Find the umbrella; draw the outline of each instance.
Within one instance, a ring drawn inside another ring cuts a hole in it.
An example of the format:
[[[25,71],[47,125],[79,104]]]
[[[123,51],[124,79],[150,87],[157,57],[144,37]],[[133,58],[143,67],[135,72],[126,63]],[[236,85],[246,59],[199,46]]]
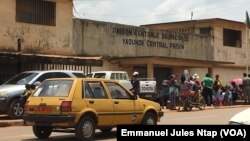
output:
[[[243,81],[242,78],[235,78],[229,82],[234,82],[238,85],[241,85]]]

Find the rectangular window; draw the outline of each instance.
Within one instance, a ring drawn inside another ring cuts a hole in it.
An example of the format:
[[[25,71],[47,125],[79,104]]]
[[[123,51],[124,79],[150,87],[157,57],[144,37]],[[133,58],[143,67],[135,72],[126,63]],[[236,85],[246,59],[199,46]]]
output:
[[[27,23],[44,25],[48,25],[55,26],[56,24],[56,2],[47,1],[41,0],[16,0],[16,21],[19,22]]]
[[[204,28],[200,28],[200,34],[205,35],[210,35],[211,33],[211,28],[210,27],[206,27]]]
[[[223,44],[224,46],[235,47],[241,47],[241,39],[242,41],[241,36],[241,31],[229,29],[224,28],[223,31]]]
[[[130,95],[121,87],[118,85],[119,84],[108,82],[110,83],[105,83],[108,88],[111,95],[112,99],[130,99]]]
[[[83,91],[85,96],[83,97],[87,98],[102,99],[107,99],[108,97],[101,83],[99,82],[83,82],[83,85],[84,91]]]
[[[38,97],[68,97],[69,93],[73,83],[73,81],[69,80],[47,80],[39,86],[33,95],[33,96]]]

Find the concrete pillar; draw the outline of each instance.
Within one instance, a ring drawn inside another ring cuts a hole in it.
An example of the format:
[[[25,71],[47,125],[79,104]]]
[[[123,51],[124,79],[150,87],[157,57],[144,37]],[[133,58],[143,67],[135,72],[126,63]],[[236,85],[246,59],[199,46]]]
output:
[[[154,76],[154,65],[151,63],[147,63],[147,78],[153,78]]]
[[[208,69],[208,73],[211,75],[212,79],[214,76],[213,72],[213,68],[209,67]]]

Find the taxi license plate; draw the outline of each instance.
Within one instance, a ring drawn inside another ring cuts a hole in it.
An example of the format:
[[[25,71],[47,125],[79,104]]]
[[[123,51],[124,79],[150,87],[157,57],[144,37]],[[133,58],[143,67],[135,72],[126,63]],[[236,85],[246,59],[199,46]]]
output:
[[[38,106],[40,107],[36,107],[34,111],[37,112],[52,112],[52,107],[44,106]]]

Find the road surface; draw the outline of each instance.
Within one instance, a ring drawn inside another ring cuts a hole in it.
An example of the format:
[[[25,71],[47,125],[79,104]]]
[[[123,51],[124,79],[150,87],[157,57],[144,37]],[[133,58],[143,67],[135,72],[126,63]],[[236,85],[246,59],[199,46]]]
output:
[[[166,112],[164,116],[159,124],[163,125],[182,124],[196,125],[199,124],[207,124],[211,125],[211,124],[215,125],[222,124],[227,124],[229,119],[235,114],[249,107],[240,107],[238,108],[219,109],[213,110],[206,110],[202,111],[198,110],[194,110],[190,112],[175,112],[177,111]],[[32,127],[30,126],[13,126],[9,127],[1,127],[0,130],[0,137],[2,141],[42,141],[35,137],[32,131]],[[68,141],[77,140],[74,134],[70,133],[52,133],[52,134],[49,139],[46,139],[46,141]],[[106,135],[98,131],[95,137],[95,141],[116,141],[116,131],[115,129],[108,135]]]

